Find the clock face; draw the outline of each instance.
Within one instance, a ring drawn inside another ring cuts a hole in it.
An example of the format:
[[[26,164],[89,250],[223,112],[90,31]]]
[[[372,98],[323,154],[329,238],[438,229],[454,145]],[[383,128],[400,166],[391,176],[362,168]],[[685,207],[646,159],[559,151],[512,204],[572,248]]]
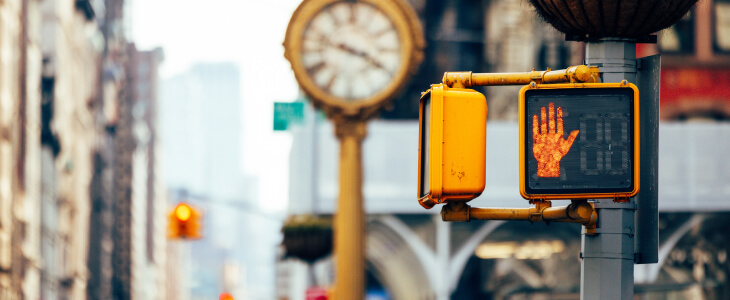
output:
[[[285,56],[290,62],[295,76],[300,86],[314,104],[332,116],[341,115],[349,117],[370,118],[402,89],[423,58],[424,37],[417,15],[410,3],[402,0],[304,0],[291,17],[284,40]]]
[[[326,6],[314,15],[304,31],[301,50],[301,62],[307,74],[318,88],[335,97],[349,101],[364,100],[387,88],[402,66],[401,40],[394,24],[381,10],[369,3],[363,2],[336,2]]]

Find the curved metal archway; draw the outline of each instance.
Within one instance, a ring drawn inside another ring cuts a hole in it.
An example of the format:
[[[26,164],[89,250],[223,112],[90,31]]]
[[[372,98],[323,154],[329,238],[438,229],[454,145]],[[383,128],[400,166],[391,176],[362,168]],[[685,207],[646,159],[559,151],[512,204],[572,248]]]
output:
[[[426,298],[447,298],[455,289],[467,262],[479,244],[489,235],[506,222],[502,221],[490,221],[485,223],[457,250],[450,256],[448,252],[450,236],[448,223],[441,223],[437,224],[436,236],[437,244],[446,242],[445,247],[436,246],[437,250],[430,247],[402,221],[393,215],[383,215],[370,222],[368,230],[368,258],[378,258],[392,262],[403,260],[393,264],[387,263],[388,267],[408,261],[408,267],[401,270],[407,270],[407,274],[397,277],[398,285],[392,289],[395,298],[395,290],[403,287],[402,281],[408,281],[415,274],[423,274],[425,278],[418,278],[416,284],[413,288],[405,288],[409,299],[414,298],[413,291],[418,289]],[[404,257],[396,256],[393,250],[394,246],[401,253],[409,253]],[[379,243],[389,240],[389,246]],[[443,222],[437,216],[434,222]],[[382,265],[373,261],[373,266]],[[371,242],[371,238],[376,239]],[[425,288],[426,284],[430,288]]]
[[[403,237],[386,224],[388,221],[383,222],[382,218],[376,218],[369,222],[366,239],[366,259],[372,268],[372,274],[377,277],[394,299],[434,299],[434,291],[430,287],[428,280],[420,277],[415,274],[428,274],[418,255]],[[398,218],[391,216],[387,216],[391,218]]]

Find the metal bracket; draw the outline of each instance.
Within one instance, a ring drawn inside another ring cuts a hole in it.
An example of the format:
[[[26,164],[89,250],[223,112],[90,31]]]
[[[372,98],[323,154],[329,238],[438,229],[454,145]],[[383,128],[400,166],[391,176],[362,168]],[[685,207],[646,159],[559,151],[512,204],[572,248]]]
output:
[[[612,259],[617,259],[634,260],[634,254],[625,253],[623,254],[619,253],[601,252],[592,253],[588,255],[584,255],[583,251],[579,254],[581,259],[586,258],[596,258],[607,259],[605,258]]]
[[[528,200],[529,204],[534,205],[543,204],[547,203],[549,205],[546,207],[551,207],[551,201],[543,198],[538,198],[540,199],[532,199]]]
[[[615,203],[597,202],[593,202],[593,207],[597,209],[623,209],[636,210],[637,207],[635,203]]]
[[[595,233],[599,234],[603,233],[604,234],[626,234],[632,236],[634,235],[634,229],[631,227],[625,227],[621,229],[613,228],[597,228],[595,229]]]
[[[615,203],[626,203],[630,202],[630,198],[628,197],[623,196],[619,197],[615,197],[614,200]],[[622,82],[626,82],[626,80],[625,80]]]
[[[599,42],[604,38],[599,36],[594,36],[575,34],[565,34],[565,41],[593,42]],[[639,43],[656,44],[657,42],[657,35],[646,35],[636,38],[627,38],[623,40],[631,41],[635,43]]]

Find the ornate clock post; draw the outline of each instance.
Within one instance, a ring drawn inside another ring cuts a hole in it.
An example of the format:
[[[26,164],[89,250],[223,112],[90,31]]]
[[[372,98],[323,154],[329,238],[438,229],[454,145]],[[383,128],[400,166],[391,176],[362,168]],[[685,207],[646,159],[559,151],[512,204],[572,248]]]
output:
[[[364,255],[365,247],[364,243],[365,215],[363,209],[362,186],[362,160],[361,143],[366,134],[366,121],[353,121],[335,120],[335,132],[340,144],[340,157],[339,176],[340,188],[338,200],[338,209],[334,222],[335,237],[334,246],[337,262],[335,289],[335,299],[361,299],[364,293]]]
[[[410,5],[400,0],[364,0],[356,1],[334,0],[304,0],[294,13],[288,26],[284,43],[285,54],[303,91],[308,95],[314,106],[324,110],[335,126],[335,133],[340,143],[340,188],[337,211],[334,222],[334,251],[336,258],[335,299],[362,299],[364,295],[365,262],[364,245],[365,215],[363,209],[362,184],[362,157],[361,144],[366,135],[366,123],[402,89],[423,58],[424,39],[422,29],[415,12]]]

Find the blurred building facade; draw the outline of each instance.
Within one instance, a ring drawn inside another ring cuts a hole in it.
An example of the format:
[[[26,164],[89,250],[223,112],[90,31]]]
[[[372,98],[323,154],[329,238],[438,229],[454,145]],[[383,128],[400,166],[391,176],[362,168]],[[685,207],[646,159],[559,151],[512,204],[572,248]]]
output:
[[[528,2],[515,0],[490,0],[468,1],[456,0],[442,1],[412,0],[411,3],[418,13],[425,32],[427,44],[425,51],[426,57],[417,74],[413,76],[402,94],[394,99],[393,104],[381,113],[381,118],[388,120],[412,120],[418,118],[418,95],[434,83],[440,82],[446,70],[470,70],[476,72],[527,72],[534,68],[541,71],[547,68],[558,69],[582,63],[584,47],[579,43],[566,43],[562,35],[540,20],[531,9]],[[477,89],[486,94],[490,113],[489,120],[517,120],[517,103],[512,97],[520,87],[479,88]]]
[[[164,81],[161,103],[162,115],[161,135],[166,139],[164,153],[167,185],[172,203],[186,201],[202,209],[204,237],[200,240],[184,245],[178,242],[171,242],[171,250],[184,257],[194,258],[187,264],[178,267],[180,271],[177,282],[189,282],[189,299],[211,299],[223,292],[228,292],[236,298],[253,299],[269,299],[273,297],[275,254],[272,250],[278,241],[280,219],[260,211],[259,206],[254,200],[258,198],[256,178],[242,172],[241,154],[246,152],[245,147],[241,142],[241,77],[238,65],[231,62],[201,63],[194,64],[189,70]]]
[[[383,289],[388,299],[578,299],[580,283],[580,226],[569,224],[536,224],[496,221],[461,223],[442,223],[437,208],[426,212],[416,201],[418,134],[418,95],[431,84],[440,82],[444,71],[518,72],[549,68],[558,69],[583,62],[584,44],[576,42],[564,42],[564,36],[537,19],[528,2],[516,0],[468,1],[414,1],[410,3],[418,10],[426,31],[427,45],[425,62],[405,91],[380,118],[370,124],[363,148],[365,208],[369,216],[366,242],[368,290],[378,296]],[[660,139],[659,161],[660,263],[635,267],[636,294],[651,299],[722,299],[729,296],[727,253],[730,248],[730,239],[719,228],[727,226],[730,173],[724,150],[730,147],[730,127],[725,113],[730,103],[730,87],[717,83],[726,81],[729,59],[722,48],[730,34],[726,0],[700,2],[682,22],[659,34],[658,45],[637,45],[638,57],[659,53],[663,55]],[[337,196],[337,143],[330,124],[322,120],[294,129],[290,177],[290,214],[333,214]],[[471,205],[486,207],[528,207],[518,191],[517,87],[495,87],[480,90],[487,95],[489,110],[486,189]],[[307,287],[332,285],[333,265],[329,257],[313,265],[313,276],[303,264],[283,259],[279,263],[279,299],[303,299]],[[688,49],[684,52],[669,51],[666,45]],[[687,122],[683,120],[714,121],[707,123]]]
[[[89,251],[87,261],[89,272],[94,275],[89,277],[87,288],[87,297],[92,298],[108,298],[114,294],[112,281],[115,266],[112,254],[114,250],[115,206],[114,196],[115,170],[114,166],[115,154],[115,126],[119,120],[118,112],[119,100],[125,96],[125,90],[123,66],[126,48],[126,40],[123,34],[124,6],[124,1],[105,1],[104,11],[99,11],[99,15],[104,17],[100,27],[104,41],[97,67],[99,74],[99,79],[97,85],[97,100],[94,107],[95,125],[97,148],[94,152],[94,157],[93,175],[91,185],[92,211],[90,217],[92,225],[89,229]]]
[[[165,154],[169,186],[177,188],[184,187],[191,193],[226,199],[240,197],[249,191],[244,185],[246,181],[241,170],[241,125],[240,118],[241,112],[240,71],[235,63],[199,63],[191,67],[188,71],[168,79],[164,83],[162,104],[166,110],[162,127],[166,145]]]
[[[42,263],[40,241],[41,226],[40,209],[40,179],[41,175],[40,154],[40,99],[41,61],[40,12],[39,2],[19,1],[0,2],[0,75],[0,158],[3,162],[0,167],[0,298],[9,299],[16,299],[24,295],[37,299],[40,295],[40,264]]]
[[[71,1],[42,1],[41,13],[42,53],[43,57],[41,90],[42,98],[41,108],[42,176],[41,186],[42,196],[42,226],[41,233],[42,265],[41,298],[83,298],[86,293],[86,282],[90,275],[87,268],[91,203],[89,190],[92,174],[92,155],[95,145],[95,118],[88,106],[96,100],[96,88],[99,78],[97,65],[101,55],[101,33],[92,5],[87,2],[82,6],[71,6]]]
[[[0,174],[0,299],[165,299],[165,192],[160,186],[161,176],[156,143],[157,68],[162,59],[160,50],[139,52],[124,36],[124,0],[62,0],[16,1],[0,2],[0,132],[0,156],[3,161]]]
[[[117,148],[118,157],[126,157],[118,160],[126,165],[119,168],[116,184],[125,187],[115,199],[118,209],[126,202],[124,209],[129,219],[121,222],[128,225],[124,233],[128,238],[129,244],[120,247],[121,238],[115,238],[117,248],[126,248],[129,265],[119,268],[130,271],[129,283],[131,298],[138,299],[167,299],[165,291],[167,218],[168,201],[162,176],[161,153],[158,130],[158,97],[159,91],[158,68],[163,59],[163,54],[160,48],[150,51],[140,51],[132,44],[128,44],[126,72],[130,95],[127,101],[120,102],[119,116],[123,121],[119,123],[117,134],[120,139],[117,145],[125,148]],[[118,223],[123,212],[118,210],[116,215]],[[121,141],[123,135],[125,140]]]
[[[207,299],[223,292],[223,264],[230,258],[233,242],[229,232],[238,230],[222,224],[231,221],[230,208],[217,206],[210,203],[237,203],[244,206],[247,200],[240,189],[245,182],[240,166],[240,93],[239,88],[240,76],[238,68],[234,63],[199,63],[186,72],[166,80],[163,85],[162,106],[164,110],[162,129],[166,147],[165,151],[167,182],[173,202],[190,202],[204,211],[203,224],[204,238],[189,245],[178,243],[176,251],[197,258],[188,265],[182,266],[181,279],[190,283],[189,299]],[[227,218],[219,215],[227,213]]]
[[[649,55],[662,53],[661,94],[661,120],[688,120],[692,119],[719,120],[730,120],[730,91],[724,83],[730,78],[730,2],[723,0],[701,1],[675,25],[659,34],[659,42],[655,44],[639,45],[637,49],[637,55]]]

